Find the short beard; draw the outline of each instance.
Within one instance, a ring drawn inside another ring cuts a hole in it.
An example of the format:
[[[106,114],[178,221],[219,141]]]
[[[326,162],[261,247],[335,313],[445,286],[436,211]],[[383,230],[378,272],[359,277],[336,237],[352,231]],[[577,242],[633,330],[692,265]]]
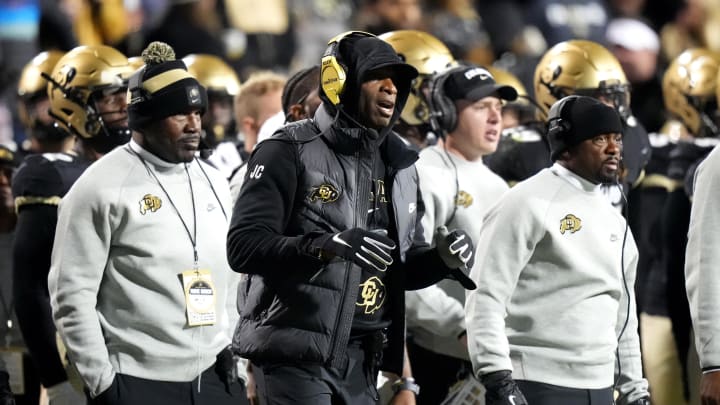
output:
[[[601,171],[599,172],[598,172],[596,176],[597,180],[602,184],[617,184],[619,181],[617,172],[614,172],[612,175],[608,176]]]

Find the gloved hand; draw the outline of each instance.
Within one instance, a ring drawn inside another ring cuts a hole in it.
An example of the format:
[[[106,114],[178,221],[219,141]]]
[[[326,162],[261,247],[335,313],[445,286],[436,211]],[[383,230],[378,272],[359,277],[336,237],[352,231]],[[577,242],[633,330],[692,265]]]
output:
[[[221,351],[216,357],[215,370],[219,376],[225,387],[227,393],[230,393],[230,386],[238,380],[237,370],[235,366],[236,365],[230,345]]]
[[[651,403],[649,397],[644,397],[639,399],[638,399],[628,404],[629,405],[650,405]]]
[[[47,388],[47,392],[49,401],[49,405],[64,405],[85,404],[86,399],[83,393],[76,390],[69,381],[65,381]]]
[[[0,371],[0,405],[15,405],[15,402],[13,394],[10,388],[9,379],[9,374],[5,371]]]
[[[507,370],[501,370],[481,376],[481,381],[486,389],[485,400],[487,405],[528,405],[528,402],[511,376],[511,372]]]
[[[386,236],[386,231],[382,230],[369,231],[358,228],[354,228],[335,234],[324,234],[314,239],[310,245],[312,251],[318,251],[320,258],[330,258],[337,256],[346,259],[367,270],[384,272],[394,262],[391,253],[396,247],[395,243]]]
[[[475,284],[466,274],[474,263],[474,246],[472,241],[468,234],[462,230],[457,229],[450,232],[444,225],[437,229],[436,243],[438,252],[443,261],[451,270],[447,277],[458,281],[465,289],[472,290],[477,288]]]

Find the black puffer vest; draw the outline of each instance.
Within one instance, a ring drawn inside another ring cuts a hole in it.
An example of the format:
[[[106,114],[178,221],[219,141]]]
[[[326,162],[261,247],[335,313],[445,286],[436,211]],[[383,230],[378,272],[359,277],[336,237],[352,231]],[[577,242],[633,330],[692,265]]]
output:
[[[361,128],[342,129],[332,125],[332,119],[322,105],[314,119],[291,124],[267,141],[292,143],[297,153],[298,186],[293,211],[283,235],[294,236],[328,232],[333,233],[356,227],[365,228],[371,190],[372,167],[376,159],[381,159],[386,165],[386,194],[391,197],[391,236],[396,242],[395,263],[388,271],[388,277],[392,277],[392,324],[388,337],[390,350],[386,350],[384,369],[400,373],[402,366],[404,327],[404,263],[406,253],[411,247],[416,236],[417,216],[422,204],[418,199],[417,173],[413,164],[418,155],[406,147],[396,134],[389,132],[379,147],[363,147],[361,141],[369,138]],[[327,263],[318,261],[270,273],[283,275],[276,277],[250,276],[241,286],[238,297],[240,319],[234,338],[235,351],[257,364],[309,363],[337,367],[342,367],[349,337],[361,273],[360,269],[348,261],[335,259]]]

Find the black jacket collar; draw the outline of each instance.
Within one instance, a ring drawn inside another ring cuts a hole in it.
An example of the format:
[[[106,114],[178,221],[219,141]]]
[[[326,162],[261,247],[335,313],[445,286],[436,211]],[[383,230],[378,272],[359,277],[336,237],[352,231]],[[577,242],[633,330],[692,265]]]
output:
[[[342,154],[352,154],[376,147],[380,150],[383,161],[392,168],[399,170],[409,167],[418,159],[418,154],[404,144],[396,133],[391,130],[384,131],[387,135],[374,141],[371,139],[378,137],[367,133],[373,129],[362,127],[354,127],[344,128],[337,124],[342,122],[341,117],[331,116],[323,103],[317,110],[313,119],[319,130],[332,148]]]

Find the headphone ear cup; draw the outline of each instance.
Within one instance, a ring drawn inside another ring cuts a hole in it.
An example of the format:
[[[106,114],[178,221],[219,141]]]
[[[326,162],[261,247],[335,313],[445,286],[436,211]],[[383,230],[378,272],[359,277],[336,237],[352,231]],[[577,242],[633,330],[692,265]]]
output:
[[[561,140],[573,129],[570,121],[564,118],[565,116],[564,110],[566,109],[568,104],[573,104],[577,97],[578,96],[568,96],[563,99],[556,107],[552,108],[549,113],[547,134],[549,138],[556,140]]]
[[[443,93],[441,107],[443,116],[442,121],[443,126],[445,131],[449,133],[455,130],[457,123],[457,110],[454,102],[447,97]]]
[[[320,78],[321,88],[332,104],[337,105],[341,102],[340,98],[345,89],[346,85],[348,69],[341,61],[340,54],[340,44],[345,38],[352,37],[377,37],[371,33],[360,31],[348,31],[337,36],[330,40],[321,60],[321,67]]]
[[[566,125],[564,119],[557,117],[559,118],[554,118],[549,120],[548,124],[547,135],[550,139],[558,140],[562,139],[564,134],[566,131]]]
[[[321,75],[320,80],[322,89],[330,101],[335,105],[340,104],[340,97],[344,90],[347,77],[347,73],[344,67],[338,60],[336,56],[340,41],[339,40],[330,44],[323,57],[321,63]]]
[[[439,135],[444,136],[455,129],[457,121],[456,113],[456,108],[454,102],[447,97],[444,92],[444,87],[445,81],[455,69],[452,69],[440,74],[433,79],[431,83],[431,115],[435,118],[430,120],[433,124],[433,128]]]

